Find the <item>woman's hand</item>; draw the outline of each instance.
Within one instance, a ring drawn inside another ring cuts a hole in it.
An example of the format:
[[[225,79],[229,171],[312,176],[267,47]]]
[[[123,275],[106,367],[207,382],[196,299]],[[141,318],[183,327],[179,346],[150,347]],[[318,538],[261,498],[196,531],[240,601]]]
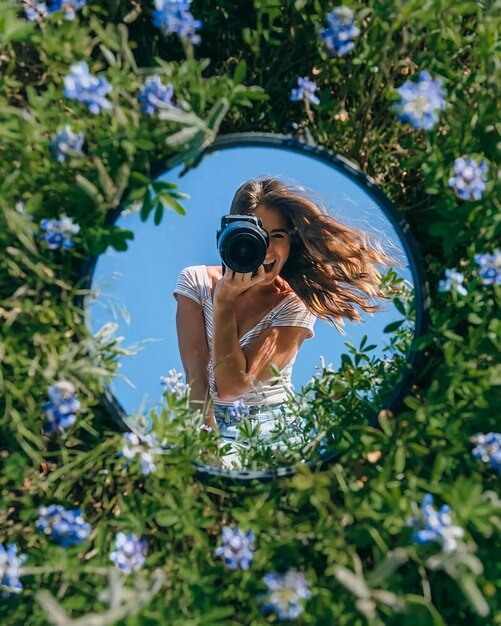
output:
[[[252,273],[238,273],[227,268],[225,273],[217,283],[214,292],[214,304],[225,304],[234,302],[236,298],[252,287],[264,281],[266,275],[264,266],[260,265],[255,275]]]

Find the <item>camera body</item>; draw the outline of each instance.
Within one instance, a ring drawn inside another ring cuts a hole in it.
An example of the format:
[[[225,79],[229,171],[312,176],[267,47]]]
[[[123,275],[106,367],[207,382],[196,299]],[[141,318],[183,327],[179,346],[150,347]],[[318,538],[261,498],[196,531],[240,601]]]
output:
[[[261,217],[250,215],[226,215],[221,218],[221,227],[217,232],[216,239],[217,247],[223,263],[223,274],[226,266],[237,273],[255,273],[264,261],[269,243],[269,235],[262,227]]]

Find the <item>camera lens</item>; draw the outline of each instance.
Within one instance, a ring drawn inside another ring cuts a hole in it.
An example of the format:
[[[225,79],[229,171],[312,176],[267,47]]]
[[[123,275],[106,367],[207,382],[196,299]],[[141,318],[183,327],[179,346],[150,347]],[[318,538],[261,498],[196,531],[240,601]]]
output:
[[[269,239],[267,232],[255,223],[248,221],[245,219],[234,221],[226,225],[222,230],[219,237],[218,244],[219,251],[223,262],[226,266],[234,271],[241,273],[255,272],[263,262],[266,256]]]
[[[233,238],[228,247],[226,254],[230,264],[239,266],[240,267],[250,267],[254,268],[256,261],[261,256],[260,252],[261,248],[260,242],[253,238],[247,234],[242,234],[239,236]]]

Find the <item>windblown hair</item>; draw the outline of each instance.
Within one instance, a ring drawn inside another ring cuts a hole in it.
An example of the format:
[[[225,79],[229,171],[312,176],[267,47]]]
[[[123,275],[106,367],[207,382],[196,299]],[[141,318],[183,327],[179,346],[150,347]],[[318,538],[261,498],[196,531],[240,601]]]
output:
[[[349,227],[331,216],[314,202],[302,188],[287,185],[275,178],[255,178],[244,183],[238,188],[231,205],[230,214],[252,215],[259,206],[278,210],[285,219],[290,233],[290,254],[280,274],[313,315],[331,322],[340,332],[345,318],[352,320],[362,320],[361,314],[356,306],[365,312],[374,312],[381,309],[381,305],[374,303],[374,299],[387,299],[380,286],[382,276],[375,264],[388,267],[396,261],[383,250],[380,243],[362,230]]]

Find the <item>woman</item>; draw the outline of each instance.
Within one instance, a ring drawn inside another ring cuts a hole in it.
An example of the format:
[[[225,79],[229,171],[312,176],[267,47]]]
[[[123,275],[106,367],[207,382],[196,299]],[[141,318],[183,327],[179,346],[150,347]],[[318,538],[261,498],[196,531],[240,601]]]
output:
[[[258,178],[242,184],[235,194],[229,213],[259,216],[269,236],[269,244],[265,260],[256,273],[240,274],[228,269],[223,276],[221,266],[191,266],[181,272],[174,294],[178,301],[177,326],[180,353],[187,380],[191,388],[190,401],[193,409],[203,408],[207,424],[231,437],[242,414],[253,416],[260,424],[269,421],[280,410],[291,388],[291,372],[298,350],[304,340],[313,337],[313,327],[316,317],[328,320],[340,331],[345,319],[360,320],[361,316],[355,305],[369,313],[380,308],[368,300],[384,296],[379,287],[381,276],[375,264],[388,265],[391,258],[362,231],[349,228],[330,216],[312,201],[302,189],[287,185],[275,178]],[[243,410],[235,410],[236,400]]]

